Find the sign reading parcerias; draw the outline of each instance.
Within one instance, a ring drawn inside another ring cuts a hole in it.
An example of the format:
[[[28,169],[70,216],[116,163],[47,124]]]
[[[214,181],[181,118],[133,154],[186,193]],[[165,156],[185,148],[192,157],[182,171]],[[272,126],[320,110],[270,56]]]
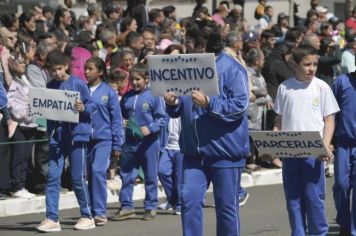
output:
[[[259,155],[267,154],[275,157],[286,158],[300,158],[313,157],[326,156],[327,152],[322,139],[318,131],[299,131],[301,132],[293,131],[251,131],[250,134],[257,149],[258,149]]]
[[[216,69],[215,56],[211,53],[206,53],[202,54],[190,54],[168,55],[152,55],[148,56],[148,70],[152,92],[154,96],[161,96],[168,92],[174,92],[178,95],[190,95],[192,90],[197,90],[209,95],[216,95],[219,93],[217,72]]]
[[[75,107],[75,101],[80,99],[80,93],[72,91],[59,90],[40,88],[30,88],[29,95],[29,117],[41,117],[52,120],[61,121],[65,121],[69,122],[78,123],[79,121],[79,115],[78,111]]]

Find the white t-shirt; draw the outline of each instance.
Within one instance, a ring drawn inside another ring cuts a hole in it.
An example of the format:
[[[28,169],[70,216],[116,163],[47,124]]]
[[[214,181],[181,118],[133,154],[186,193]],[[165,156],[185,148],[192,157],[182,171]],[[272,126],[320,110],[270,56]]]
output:
[[[323,136],[324,122],[324,118],[339,111],[339,107],[330,87],[323,81],[315,77],[313,79],[309,84],[298,80],[294,77],[285,81],[279,86],[274,105],[274,109],[276,113],[282,116],[282,130],[289,131],[319,131],[322,137]]]
[[[169,133],[168,138],[168,142],[166,148],[172,150],[180,150],[179,143],[179,138],[181,130],[181,122],[180,118],[170,118],[168,125],[168,129]]]

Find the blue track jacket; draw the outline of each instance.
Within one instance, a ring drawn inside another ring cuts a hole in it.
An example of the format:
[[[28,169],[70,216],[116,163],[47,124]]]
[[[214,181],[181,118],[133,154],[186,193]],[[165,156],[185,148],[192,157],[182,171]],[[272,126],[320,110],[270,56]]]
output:
[[[163,99],[160,97],[153,97],[151,93],[150,89],[146,89],[141,92],[137,92],[132,90],[125,94],[121,101],[121,108],[122,114],[124,119],[134,119],[139,127],[146,126],[148,127],[151,133],[150,136],[156,136],[158,139],[160,130],[166,125],[167,121],[167,117],[165,112]],[[131,137],[136,136],[126,129],[126,137]]]
[[[96,106],[96,111],[93,113],[91,118],[93,127],[92,134],[94,140],[108,140],[112,141],[113,150],[120,151],[121,153],[121,147],[124,141],[121,110],[118,100],[118,96],[116,92],[108,85],[103,82],[95,90],[92,94],[92,100]]]
[[[181,96],[177,106],[167,106],[167,111],[170,116],[174,118],[181,117],[182,129],[180,139],[180,147],[183,154],[196,158],[196,156],[202,157],[202,164],[207,166],[222,167],[241,167],[245,165],[245,161],[249,152],[249,138],[247,110],[249,99],[248,79],[246,71],[237,61],[223,52],[216,58],[217,71],[219,80],[219,88],[220,94],[216,96],[211,96],[208,109],[200,108],[193,105],[191,96]]]
[[[89,88],[87,86],[83,81],[76,77],[70,76],[68,80],[60,82],[53,80],[49,83],[47,87],[53,89],[57,89],[71,91],[76,91],[80,92],[80,99],[84,105],[84,111],[79,113],[79,123],[61,122],[48,120],[48,124],[47,128],[50,135],[50,143],[56,142],[60,142],[62,135],[65,135],[65,138],[69,138],[73,141],[84,141],[88,142],[90,138],[91,134],[91,115],[96,109],[95,105],[91,100]]]
[[[356,111],[354,102],[356,101],[356,94],[355,90],[356,86],[356,72],[353,73],[340,75],[335,81],[333,85],[333,92],[338,103],[340,108],[340,112],[336,114],[336,126],[335,135],[342,139],[343,143],[348,144],[355,145],[356,141]]]

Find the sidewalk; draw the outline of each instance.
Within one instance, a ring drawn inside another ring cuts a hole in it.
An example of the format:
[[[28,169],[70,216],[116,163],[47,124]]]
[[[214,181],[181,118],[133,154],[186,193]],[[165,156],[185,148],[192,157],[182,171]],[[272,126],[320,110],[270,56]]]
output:
[[[41,195],[36,197],[32,199],[27,199],[9,198],[0,201],[0,217],[12,216],[33,213],[45,212],[45,196]],[[263,185],[278,184],[282,183],[282,176],[281,169],[266,169],[268,170],[255,171],[250,174],[244,173],[242,176],[241,185],[246,188],[250,187]],[[70,192],[63,194],[61,194],[59,208],[60,206],[60,210],[74,208],[78,207],[74,192]],[[133,200],[139,200],[144,199],[145,194],[144,185],[140,184],[135,186]],[[118,198],[118,191],[113,191],[108,190],[108,203],[114,203],[116,202],[119,207]],[[159,198],[164,198],[165,196],[162,187],[159,187],[158,194]],[[213,191],[210,188],[209,191]]]

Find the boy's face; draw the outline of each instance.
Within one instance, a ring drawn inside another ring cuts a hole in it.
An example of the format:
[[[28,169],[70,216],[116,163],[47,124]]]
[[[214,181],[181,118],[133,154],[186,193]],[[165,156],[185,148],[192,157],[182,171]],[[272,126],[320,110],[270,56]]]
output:
[[[68,67],[68,65],[54,65],[51,69],[50,71],[53,77],[53,79],[60,81],[63,81],[67,79],[68,75],[66,71],[67,71]]]
[[[134,72],[133,74],[132,72],[130,79],[134,90],[137,91],[142,91],[147,88],[148,80],[148,78],[143,77],[138,73]]]
[[[317,69],[318,63],[318,59],[317,55],[309,55],[305,57],[304,57],[301,62],[297,64],[296,69],[296,71],[297,79],[307,83],[310,83],[314,77]]]

